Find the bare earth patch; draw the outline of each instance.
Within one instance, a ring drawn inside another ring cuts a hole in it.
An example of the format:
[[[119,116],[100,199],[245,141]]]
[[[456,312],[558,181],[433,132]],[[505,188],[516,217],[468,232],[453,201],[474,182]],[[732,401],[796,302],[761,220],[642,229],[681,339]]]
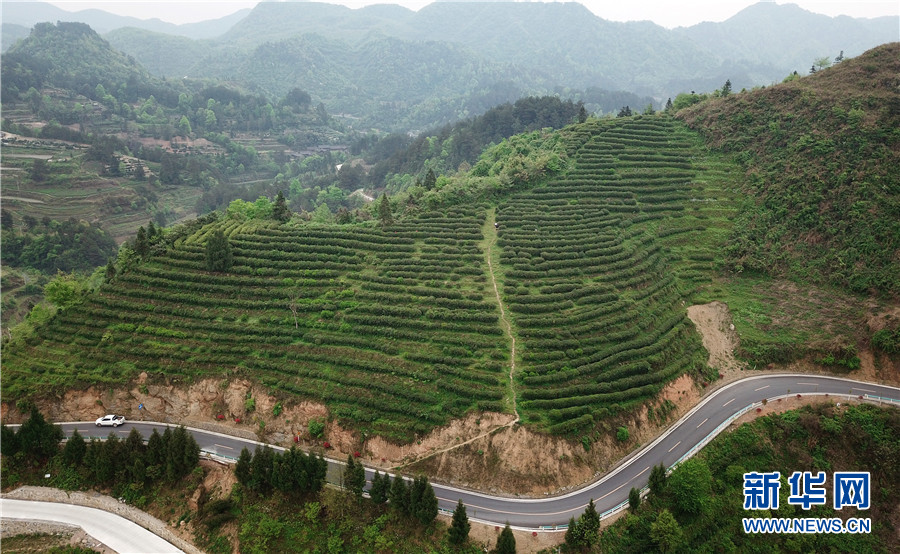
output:
[[[412,473],[423,472],[435,479],[455,486],[473,488],[501,495],[539,496],[565,493],[597,479],[617,465],[629,453],[652,440],[675,420],[694,406],[701,396],[689,375],[684,375],[665,387],[656,401],[650,404],[656,414],[667,399],[673,406],[666,417],[651,416],[647,404],[609,423],[609,433],[589,446],[590,450],[586,451],[581,444],[561,438],[538,433],[520,425],[501,429],[462,447],[441,454],[406,467]],[[615,430],[620,424],[629,428],[630,439],[623,443],[614,438]]]
[[[695,325],[702,338],[702,343],[709,353],[708,365],[719,370],[722,375],[741,370],[744,366],[734,357],[734,352],[738,345],[738,340],[729,310],[727,305],[717,300],[707,304],[687,307],[688,316]]]

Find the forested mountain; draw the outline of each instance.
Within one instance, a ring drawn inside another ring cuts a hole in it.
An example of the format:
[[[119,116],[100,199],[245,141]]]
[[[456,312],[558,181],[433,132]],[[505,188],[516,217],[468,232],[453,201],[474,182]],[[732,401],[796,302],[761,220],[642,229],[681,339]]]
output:
[[[187,74],[203,77],[252,83],[268,94],[280,97],[293,87],[304,89],[325,102],[330,111],[365,118],[365,122],[375,127],[406,130],[450,122],[471,113],[479,113],[493,105],[519,98],[525,84],[513,67],[484,61],[458,45],[436,42],[416,43],[388,37],[379,37],[356,46],[319,35],[305,35],[281,41],[262,44],[248,54],[230,50],[201,59]],[[546,87],[550,81],[540,80]]]
[[[825,17],[792,6],[763,3],[751,6],[726,21],[668,30],[649,22],[616,23],[601,19],[577,3],[471,3],[437,2],[415,12],[399,6],[381,5],[355,9],[323,3],[262,2],[246,15],[238,14],[206,24],[202,33],[188,26],[173,28],[123,19],[97,19],[97,14],[81,12],[70,15],[114,31],[106,38],[158,76],[226,79],[273,96],[281,96],[296,86],[321,99],[329,110],[362,119],[365,125],[392,130],[422,129],[479,114],[491,106],[532,94],[558,94],[567,99],[582,100],[580,91],[595,88],[654,96],[658,107],[681,91],[712,91],[729,79],[736,90],[774,83],[793,71],[804,72],[821,58],[852,57],[875,45],[897,39],[897,18],[860,19]],[[27,16],[13,5],[4,11],[6,22],[29,26],[35,18],[62,19],[58,9],[46,4]],[[588,109],[609,111],[620,107],[594,106],[586,101]],[[205,41],[190,40],[186,36],[210,38]],[[143,31],[121,29],[126,25]]]
[[[413,177],[424,183],[427,171],[437,174],[456,172],[459,168],[473,165],[485,148],[517,134],[548,128],[558,129],[588,116],[581,103],[564,102],[555,97],[529,97],[495,107],[479,116],[412,138],[404,134],[392,134],[369,146],[366,140],[362,140],[358,150],[365,151],[365,160],[375,165],[368,171],[367,180],[375,188],[392,181],[395,188],[410,184]]]
[[[809,12],[794,4],[777,4],[773,2],[760,2],[746,8],[722,23],[705,22],[690,27],[677,29],[673,32],[688,38],[697,45],[714,54],[725,64],[746,64],[753,72],[755,63],[757,71],[770,67],[785,70],[796,70],[805,74],[815,59],[826,56],[833,59],[843,51],[845,56],[856,56],[878,44],[895,41],[900,37],[898,17],[884,17],[873,19],[856,19],[845,16],[831,17]],[[766,77],[777,79],[778,75],[760,74],[753,75],[755,84],[766,84]]]
[[[0,51],[5,52],[14,44],[19,40],[27,37],[30,33],[30,28],[20,25],[3,22],[2,25],[2,30],[0,30]]]
[[[113,49],[87,25],[82,23],[38,23],[33,29],[28,39],[16,45],[2,57],[3,79],[2,87],[6,94],[24,93],[30,88],[53,86],[74,91],[92,98],[95,87],[117,88],[126,84],[134,89],[138,84],[147,85],[155,81],[133,58]]]
[[[208,42],[193,40],[187,37],[179,36],[133,27],[122,27],[107,33],[104,37],[115,49],[125,52],[132,52],[139,53],[137,57],[141,65],[151,73],[158,76],[181,77],[186,76],[196,64],[198,59],[205,57],[209,52]]]
[[[678,116],[706,136],[711,146],[733,153],[749,177],[743,190],[753,201],[742,212],[728,247],[734,270],[763,271],[807,280],[826,281],[860,292],[900,293],[900,96],[900,43],[893,42],[806,77],[789,79],[776,87],[711,99],[680,111]]]

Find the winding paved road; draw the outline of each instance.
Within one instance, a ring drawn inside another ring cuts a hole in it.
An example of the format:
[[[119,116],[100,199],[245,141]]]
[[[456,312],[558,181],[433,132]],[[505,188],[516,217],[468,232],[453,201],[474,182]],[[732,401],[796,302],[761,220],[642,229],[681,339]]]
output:
[[[483,522],[501,524],[508,522],[515,527],[529,529],[552,529],[567,523],[571,517],[577,517],[592,498],[600,515],[607,515],[624,508],[631,487],[641,489],[647,485],[650,468],[661,463],[668,468],[692,454],[740,415],[756,407],[764,399],[798,395],[830,395],[838,401],[849,396],[900,406],[900,388],[831,377],[797,374],[769,374],[746,378],[727,385],[711,393],[656,440],[630,456],[600,480],[565,495],[541,498],[499,497],[433,483],[442,510],[452,510],[460,498],[466,506],[469,518]],[[252,449],[259,443],[226,435],[190,428],[204,452],[236,459],[244,445]],[[151,423],[129,423],[113,432],[125,437],[134,426],[147,438],[155,428],[162,430],[167,425]],[[61,424],[67,434],[76,428],[85,436],[106,436],[109,432],[104,428],[99,434],[92,422]],[[329,482],[339,482],[342,462],[329,459]],[[367,476],[371,478],[373,470],[367,470]]]
[[[146,529],[120,516],[95,508],[68,504],[7,499],[0,499],[0,513],[4,519],[19,519],[33,521],[48,521],[79,526],[89,535],[117,552],[144,553],[179,553],[183,551]]]

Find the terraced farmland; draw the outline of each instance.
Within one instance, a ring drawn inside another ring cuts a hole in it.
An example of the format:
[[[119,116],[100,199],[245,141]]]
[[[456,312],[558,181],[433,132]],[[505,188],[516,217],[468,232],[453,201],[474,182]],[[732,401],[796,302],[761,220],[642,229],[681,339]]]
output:
[[[403,441],[474,408],[499,411],[505,387],[505,342],[497,322],[499,310],[488,294],[480,247],[483,213],[473,208],[398,223],[386,231],[357,227],[319,227],[291,228],[228,221],[209,225],[172,250],[119,277],[84,304],[60,314],[44,332],[42,342],[4,354],[4,393],[14,397],[22,388],[67,387],[79,384],[123,382],[141,371],[183,380],[199,376],[238,373],[253,376],[276,390],[327,401],[334,415],[370,431]],[[205,272],[204,246],[207,234],[221,227],[233,246],[234,266],[228,274]]]
[[[700,208],[706,205],[705,186],[694,184],[697,172],[691,161],[698,153],[695,140],[669,120],[657,118],[583,124],[570,136],[570,152],[574,157],[574,170],[547,185],[513,196],[499,206],[497,213],[506,279],[504,291],[522,342],[522,362],[520,372],[520,405],[526,421],[543,424],[550,432],[569,433],[588,426],[623,407],[656,394],[664,383],[687,371],[698,375],[705,369],[704,356],[696,332],[686,316],[683,299],[697,281],[709,280],[714,254],[701,246],[716,230]],[[682,255],[677,246],[687,241],[694,246]]]
[[[685,372],[704,373],[706,354],[686,313],[684,299],[713,276],[720,243],[728,230],[733,202],[721,186],[727,168],[710,162],[694,136],[668,117],[591,121],[563,130],[572,168],[557,180],[503,198],[499,204],[450,208],[400,220],[383,230],[369,224],[321,226],[223,220],[207,225],[108,284],[82,304],[60,314],[27,344],[15,343],[4,349],[3,391],[9,397],[96,383],[123,384],[145,370],[152,378],[186,381],[201,377],[251,376],[278,392],[325,401],[334,416],[366,432],[405,442],[471,410],[510,410],[516,404],[524,421],[553,433],[575,433],[624,408],[652,397],[667,382]],[[205,271],[206,239],[219,228],[229,237],[235,264],[227,274]],[[487,248],[517,344],[514,384],[510,387],[510,346],[488,270]],[[498,246],[493,245],[492,216],[499,224]]]

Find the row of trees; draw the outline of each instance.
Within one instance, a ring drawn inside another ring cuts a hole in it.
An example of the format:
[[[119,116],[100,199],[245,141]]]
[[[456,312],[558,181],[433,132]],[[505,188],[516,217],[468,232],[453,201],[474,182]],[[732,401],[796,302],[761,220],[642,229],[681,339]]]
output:
[[[47,421],[37,409],[33,408],[28,420],[17,430],[4,426],[0,429],[0,452],[4,457],[28,464],[43,463],[53,458],[68,470],[75,470],[87,484],[105,485],[122,484],[132,484],[138,487],[161,481],[175,482],[190,473],[199,463],[199,447],[192,435],[184,427],[168,428],[160,435],[155,429],[146,444],[142,435],[137,429],[133,429],[124,441],[112,432],[104,442],[94,439],[89,442],[76,430],[60,449],[60,441],[65,437],[61,428]]]
[[[147,442],[136,428],[123,440],[113,433],[103,442],[96,439],[88,441],[76,430],[60,449],[60,441],[65,437],[61,428],[47,421],[37,409],[33,409],[29,418],[18,430],[5,426],[0,427],[0,452],[6,459],[41,463],[54,459],[81,474],[87,484],[140,488],[160,481],[175,482],[189,474],[199,463],[199,447],[193,437],[184,427],[168,428],[161,435],[155,429]],[[265,445],[251,453],[246,447],[242,450],[235,466],[235,474],[241,484],[260,495],[265,495],[277,490],[289,496],[298,496],[320,491],[325,482],[328,462],[322,457],[293,448],[280,454]],[[391,507],[403,516],[427,525],[434,521],[438,512],[438,502],[432,486],[423,475],[410,481],[375,472],[369,492],[372,502],[379,505],[389,502]],[[342,476],[342,485],[361,502],[366,482],[365,468],[350,455]],[[461,499],[455,508],[447,540],[454,547],[463,546],[467,541],[471,526]],[[508,524],[498,538],[496,552],[515,553],[515,540]]]
[[[276,452],[267,446],[257,449],[252,455],[247,448],[242,449],[235,468],[236,477],[240,483],[256,493],[263,495],[276,490],[288,495],[298,495],[319,491],[324,484],[327,470],[327,462],[320,456],[305,453],[294,447],[282,453]]]

